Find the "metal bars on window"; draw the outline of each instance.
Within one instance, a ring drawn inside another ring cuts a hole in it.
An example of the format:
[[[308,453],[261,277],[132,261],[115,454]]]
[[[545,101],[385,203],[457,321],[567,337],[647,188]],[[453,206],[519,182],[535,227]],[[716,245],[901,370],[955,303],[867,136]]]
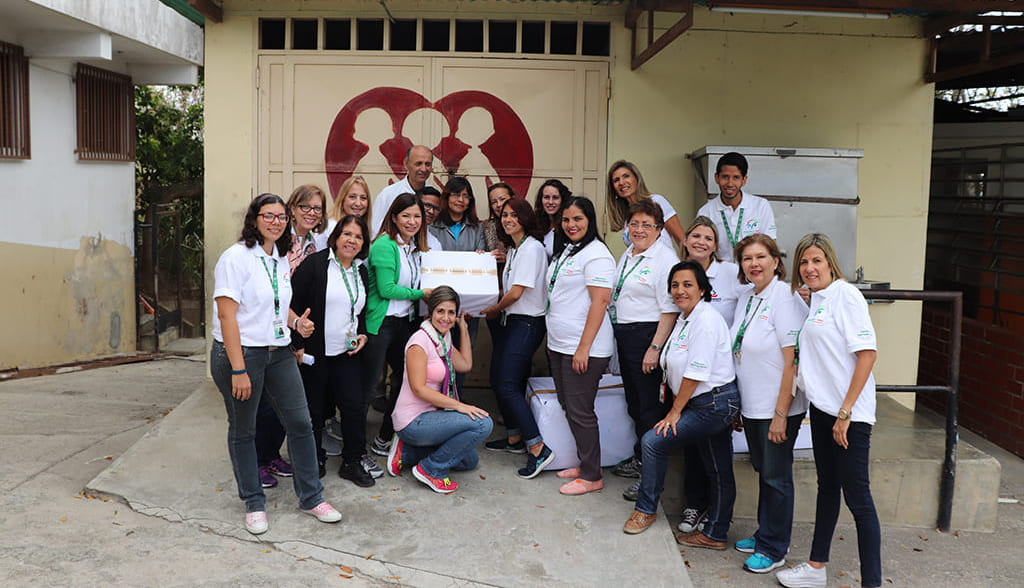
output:
[[[135,121],[133,84],[129,76],[79,63],[76,70],[77,152],[79,159],[109,161],[135,161]]]
[[[29,104],[29,86],[28,61],[22,47],[0,41],[0,159],[30,159]]]

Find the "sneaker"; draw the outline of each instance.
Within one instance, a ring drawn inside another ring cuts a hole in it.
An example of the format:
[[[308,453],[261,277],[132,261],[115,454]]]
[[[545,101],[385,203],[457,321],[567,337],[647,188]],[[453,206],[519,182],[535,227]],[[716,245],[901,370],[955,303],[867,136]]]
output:
[[[531,479],[538,475],[544,468],[554,461],[556,455],[548,446],[544,445],[537,456],[528,453],[526,466],[517,471],[518,476],[525,479]]]
[[[342,520],[342,516],[328,501],[323,501],[312,509],[307,510],[303,509],[304,512],[317,518],[319,521],[327,523],[335,523]]]
[[[339,442],[343,442],[343,439],[340,420],[335,416],[335,417],[328,419],[324,431],[326,436],[330,437]]]
[[[559,488],[559,492],[564,495],[581,495],[592,492],[600,492],[603,488],[603,480],[592,481],[588,481],[578,478],[565,484]]]
[[[276,478],[271,472],[269,466],[260,466],[258,470],[261,482],[263,488],[271,488],[277,486],[278,482]]]
[[[335,457],[342,455],[342,446],[340,442],[332,437],[325,435],[323,438],[321,445],[325,452],[326,456]]]
[[[382,439],[379,436],[374,438],[373,442],[371,444],[371,451],[375,454],[381,456],[387,456],[391,445],[391,441],[386,441]]]
[[[626,522],[623,527],[623,531],[628,534],[638,534],[648,529],[655,521],[658,515],[644,513],[634,510]]]
[[[827,573],[825,567],[817,569],[805,562],[792,568],[779,571],[776,575],[777,580],[784,586],[788,588],[818,588],[827,586]]]
[[[697,531],[688,534],[684,533],[677,536],[676,541],[681,545],[700,548],[706,548],[720,551],[726,549],[727,545],[726,541],[717,541],[708,537],[702,531]]]
[[[613,467],[612,473],[617,476],[628,478],[640,478],[642,467],[641,461],[635,457],[631,457],[622,461],[621,461]]]
[[[447,477],[442,479],[434,478],[425,473],[418,463],[412,470],[415,478],[429,487],[436,492],[444,494],[449,494],[455,491],[458,487],[457,483],[452,481]]]
[[[338,472],[339,477],[351,481],[359,487],[371,487],[375,485],[375,479],[368,473],[360,462],[347,462],[342,464]]]
[[[627,489],[623,491],[622,495],[624,499],[628,501],[635,502],[638,498],[641,481],[642,480],[638,479],[630,485]]]
[[[268,523],[267,516],[265,511],[256,511],[246,513],[245,524],[247,531],[254,535],[258,535],[264,533],[268,530]]]
[[[375,479],[383,476],[384,472],[376,461],[367,454],[362,454],[360,461],[361,466],[368,475]]]
[[[684,533],[692,533],[702,529],[707,517],[707,511],[699,511],[693,508],[685,508],[682,514],[682,520],[678,526],[678,530]]]
[[[756,546],[756,541],[753,536],[746,539],[738,540],[734,545],[735,549],[740,552],[747,553],[754,553]]]
[[[387,458],[386,464],[386,468],[389,474],[396,477],[401,475],[402,459],[402,448],[403,442],[396,434],[394,439],[392,441]]]
[[[291,465],[280,458],[276,459],[272,460],[268,466],[269,471],[275,476],[280,477],[293,477],[293,471]]]
[[[762,554],[754,553],[744,562],[743,567],[746,570],[755,573],[766,573],[785,565],[785,558],[778,561],[774,561]]]
[[[522,439],[515,443],[509,443],[507,438],[503,438],[485,443],[485,448],[492,451],[501,451],[516,454],[522,454],[527,453],[527,449],[525,443]]]

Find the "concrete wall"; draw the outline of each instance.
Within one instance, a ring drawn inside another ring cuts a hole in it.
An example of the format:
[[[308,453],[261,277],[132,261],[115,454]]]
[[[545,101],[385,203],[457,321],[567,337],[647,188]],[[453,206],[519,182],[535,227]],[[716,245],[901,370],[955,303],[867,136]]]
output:
[[[630,71],[629,31],[622,26],[623,7],[567,3],[441,2],[389,2],[389,7],[398,18],[454,13],[474,18],[507,15],[541,18],[607,18],[612,24],[612,62],[607,147],[608,162],[625,157],[639,164],[651,189],[666,195],[684,217],[696,211],[693,171],[683,155],[705,144],[772,145],[865,149],[859,172],[860,198],[857,262],[871,279],[890,281],[895,288],[921,288],[923,279],[932,117],[933,86],[922,82],[927,43],[918,36],[921,20],[911,17],[864,21],[836,18],[724,14],[696,8],[694,27],[637,71]],[[224,23],[208,23],[206,30],[207,118],[206,186],[207,282],[212,289],[212,269],[220,253],[237,237],[242,210],[252,196],[255,179],[255,61],[256,21],[259,16],[295,16],[301,13],[293,2],[226,1]],[[881,383],[915,383],[920,315],[917,304],[874,305],[872,312],[881,345],[876,374]],[[374,10],[373,2],[332,3],[312,1],[303,3],[301,15],[350,16],[354,10]],[[622,247],[617,232],[607,239],[616,254]],[[673,21],[671,14],[657,20],[658,28],[667,28]]]
[[[31,160],[0,160],[0,184],[6,197],[0,220],[0,272],[8,278],[0,282],[0,299],[8,310],[5,327],[11,335],[0,342],[0,369],[62,363],[135,350],[135,326],[133,258],[134,165],[130,162],[79,162],[74,152],[76,145],[75,98],[72,63],[33,62],[30,68]]]

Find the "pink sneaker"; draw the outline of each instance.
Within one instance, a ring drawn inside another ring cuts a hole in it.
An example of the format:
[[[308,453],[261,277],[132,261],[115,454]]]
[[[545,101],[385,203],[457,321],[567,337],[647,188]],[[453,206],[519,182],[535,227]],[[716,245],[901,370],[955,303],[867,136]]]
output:
[[[246,513],[245,523],[247,531],[254,535],[258,535],[264,533],[268,530],[268,523],[267,516],[265,511],[256,511]]]
[[[560,487],[559,492],[565,495],[580,495],[592,492],[600,491],[603,487],[603,480],[591,481],[583,480],[579,478]]]
[[[388,454],[386,464],[386,469],[391,476],[401,476],[402,458],[402,441],[396,434],[391,444]]]
[[[444,494],[449,494],[457,490],[458,484],[448,478],[438,479],[427,475],[422,469],[418,463],[412,470],[415,478],[425,484],[436,492]]]
[[[565,469],[561,470],[556,473],[557,477],[565,479],[575,479],[579,477],[580,473],[579,467],[572,467]]]
[[[327,523],[335,523],[342,520],[342,516],[328,501],[323,501],[312,509],[307,510],[303,509],[304,512],[317,518],[319,521]]]

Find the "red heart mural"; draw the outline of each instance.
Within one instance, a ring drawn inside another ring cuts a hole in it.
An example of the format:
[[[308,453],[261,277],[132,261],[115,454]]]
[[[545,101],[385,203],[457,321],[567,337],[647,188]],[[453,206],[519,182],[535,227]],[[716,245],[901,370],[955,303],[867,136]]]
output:
[[[335,196],[342,183],[353,174],[358,164],[370,150],[370,146],[355,139],[355,123],[361,113],[372,108],[380,108],[388,114],[392,125],[392,136],[377,147],[398,179],[405,176],[404,158],[413,141],[401,134],[404,122],[412,112],[424,108],[439,111],[448,123],[449,132],[432,150],[443,169],[457,169],[463,159],[474,146],[466,143],[456,137],[462,116],[469,108],[480,107],[492,116],[494,133],[477,147],[489,162],[501,181],[508,183],[518,195],[525,197],[533,174],[533,158],[532,143],[527,130],[521,119],[507,103],[489,93],[470,90],[454,92],[433,103],[417,92],[399,87],[377,87],[354,97],[336,115],[328,136],[325,152],[325,165],[331,196]]]

